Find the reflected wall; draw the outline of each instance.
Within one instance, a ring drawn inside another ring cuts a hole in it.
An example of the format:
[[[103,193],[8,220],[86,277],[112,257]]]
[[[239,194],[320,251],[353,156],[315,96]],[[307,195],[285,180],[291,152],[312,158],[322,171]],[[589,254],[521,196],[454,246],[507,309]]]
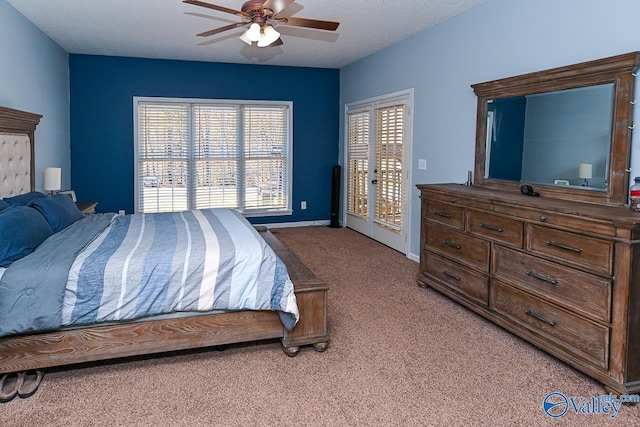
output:
[[[581,186],[587,185],[591,188],[605,190],[607,186],[608,169],[611,146],[613,107],[613,83],[516,97],[488,100],[487,111],[487,151],[490,155],[485,169],[489,173],[484,177],[533,183]],[[578,175],[580,163],[592,164],[592,177],[586,180]]]

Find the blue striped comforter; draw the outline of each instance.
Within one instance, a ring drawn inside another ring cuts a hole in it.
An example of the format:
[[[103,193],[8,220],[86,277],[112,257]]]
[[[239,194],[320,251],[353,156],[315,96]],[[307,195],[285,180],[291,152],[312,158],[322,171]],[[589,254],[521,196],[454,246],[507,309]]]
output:
[[[291,329],[299,317],[293,286],[283,263],[249,223],[236,211],[225,209],[209,209],[173,213],[128,215],[102,218],[107,226],[89,238],[83,230],[80,235],[86,241],[74,254],[65,270],[61,298],[47,296],[48,303],[32,300],[37,292],[28,292],[34,282],[27,279],[21,285],[17,279],[11,284],[3,283],[0,289],[18,289],[18,293],[5,302],[22,312],[33,310],[34,305],[52,306],[47,313],[30,313],[38,326],[28,325],[28,320],[13,321],[10,316],[4,317],[14,325],[12,330],[4,330],[0,324],[0,335],[58,328],[62,326],[135,319],[158,314],[187,311],[234,310],[277,310],[286,328]],[[10,266],[1,280],[24,276],[33,268],[26,260],[33,256],[41,266],[45,256],[60,269],[62,245],[45,242],[34,253],[15,263],[17,268]],[[55,236],[60,242],[77,241],[74,229],[82,229],[82,222],[100,219],[98,215],[92,215],[79,221],[60,233],[68,236]],[[50,301],[60,299],[57,307]],[[53,278],[45,270],[41,275]],[[48,286],[38,286],[51,292]]]

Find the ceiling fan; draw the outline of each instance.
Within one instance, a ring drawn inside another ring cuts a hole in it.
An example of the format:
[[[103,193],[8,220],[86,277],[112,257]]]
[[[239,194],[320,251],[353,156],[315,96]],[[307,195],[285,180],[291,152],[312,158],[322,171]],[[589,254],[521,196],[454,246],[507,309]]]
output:
[[[339,22],[309,19],[278,15],[283,10],[296,0],[252,0],[245,2],[240,11],[198,0],[182,0],[186,3],[232,14],[241,17],[242,21],[197,34],[197,36],[206,37],[239,27],[249,25],[249,29],[240,36],[241,40],[250,45],[255,45],[259,47],[278,46],[283,44],[280,34],[274,27],[280,25],[294,26],[324,30],[335,31],[339,25]]]

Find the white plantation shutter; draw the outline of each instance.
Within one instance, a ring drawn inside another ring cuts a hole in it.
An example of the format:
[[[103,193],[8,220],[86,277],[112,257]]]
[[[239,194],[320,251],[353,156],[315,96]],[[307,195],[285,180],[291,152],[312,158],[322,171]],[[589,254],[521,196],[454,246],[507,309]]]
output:
[[[348,181],[348,188],[347,192],[348,196],[347,209],[348,213],[362,218],[366,218],[368,214],[368,182],[369,144],[370,134],[369,130],[370,114],[369,110],[348,113],[348,169],[347,173]]]
[[[404,154],[404,104],[399,104],[376,108],[377,121],[376,140],[376,166],[378,182],[376,188],[377,194],[376,201],[375,220],[383,224],[393,231],[399,233],[402,228],[402,213],[404,178],[403,180]]]
[[[160,212],[219,207],[235,208],[248,215],[274,215],[291,213],[291,133],[290,129],[291,103],[262,101],[244,102],[189,102],[185,100],[146,101],[136,97],[137,112],[136,131],[136,181],[136,212]]]
[[[255,209],[283,209],[287,207],[288,173],[287,160],[289,156],[287,138],[288,132],[287,121],[288,113],[286,108],[281,108],[253,106],[245,106],[243,124],[244,132],[244,181],[245,185],[244,200],[244,210]]]
[[[219,207],[239,208],[240,179],[240,131],[239,127],[240,119],[240,106],[212,105],[195,105],[193,109],[195,179],[194,204],[195,209]]]
[[[138,204],[140,212],[164,212],[186,210],[189,205],[189,106],[177,104],[169,105],[146,103],[141,103],[138,108],[138,157],[137,161],[138,173]]]

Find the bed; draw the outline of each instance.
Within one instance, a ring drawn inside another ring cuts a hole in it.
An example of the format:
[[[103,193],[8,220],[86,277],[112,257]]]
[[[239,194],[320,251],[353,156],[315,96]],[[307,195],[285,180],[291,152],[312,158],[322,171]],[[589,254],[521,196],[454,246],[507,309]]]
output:
[[[142,321],[122,320],[57,329],[44,332],[27,328],[26,332],[15,332],[0,338],[0,374],[104,360],[253,341],[280,338],[286,355],[295,356],[301,347],[308,345],[321,352],[327,348],[329,341],[327,326],[327,286],[319,279],[264,227],[255,227],[254,233],[269,246],[286,267],[292,285],[299,316],[297,323],[289,329],[283,325],[280,312],[261,309],[256,310],[238,309],[223,312],[183,314],[178,317],[151,317]],[[0,106],[0,198],[27,193],[34,190],[34,150],[35,130],[42,116]]]

